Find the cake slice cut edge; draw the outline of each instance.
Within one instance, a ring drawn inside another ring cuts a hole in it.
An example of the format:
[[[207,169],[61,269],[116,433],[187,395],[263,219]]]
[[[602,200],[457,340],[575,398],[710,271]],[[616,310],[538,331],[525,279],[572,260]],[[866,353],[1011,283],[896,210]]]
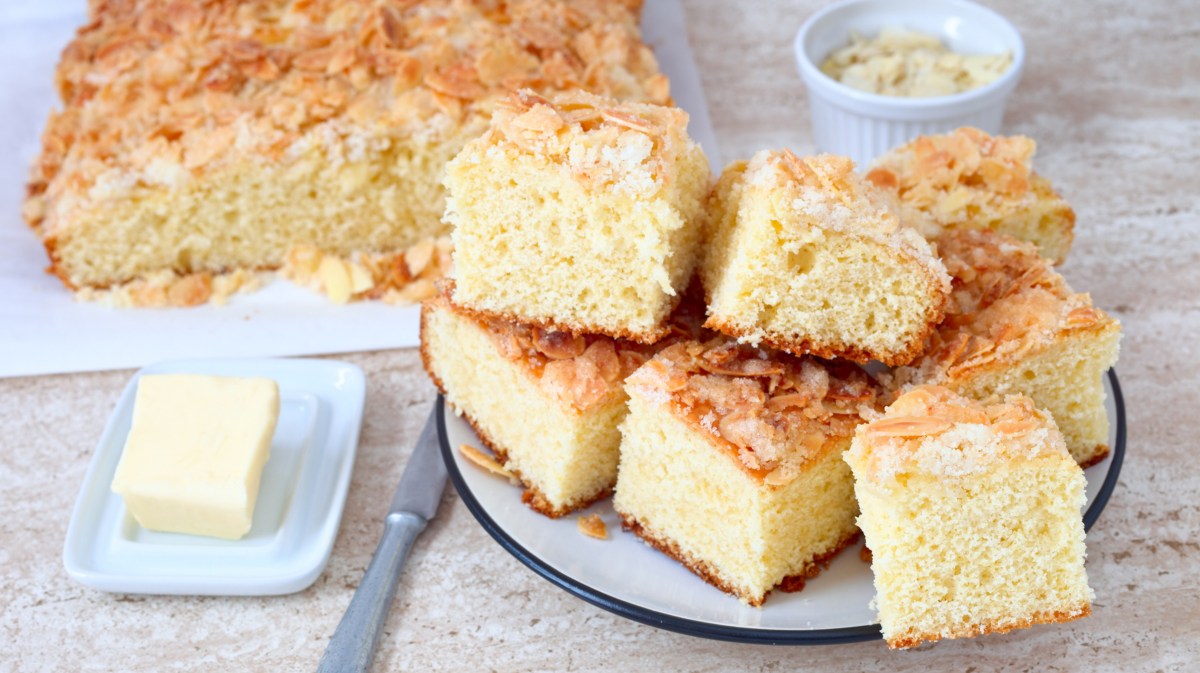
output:
[[[455,413],[464,418],[504,467],[524,485],[522,500],[537,512],[554,519],[586,507],[610,494],[616,477],[619,437],[617,426],[626,411],[625,394],[620,384],[622,367],[621,356],[611,340],[601,336],[585,339],[497,321],[485,322],[456,310],[441,294],[422,304],[420,353],[424,367]],[[539,346],[554,353],[554,360],[539,350]],[[624,358],[639,363],[636,355]]]
[[[858,407],[874,397],[866,376],[849,364],[859,377],[835,378],[824,364],[780,354],[787,366],[723,337],[703,342],[685,342],[667,347],[627,379],[630,412],[622,424],[621,458],[613,504],[625,526],[653,547],[674,558],[706,582],[752,606],[761,606],[772,590],[797,591],[857,538],[852,478],[840,456],[858,419]],[[821,415],[804,401],[816,398],[838,409],[817,422],[807,418],[805,410]],[[749,407],[738,411],[715,399],[748,401]],[[826,396],[831,378],[840,400]],[[778,394],[769,398],[765,392],[772,384]]]
[[[711,196],[707,232],[711,242],[700,267],[709,304],[709,327],[752,344],[765,344],[797,355],[810,354],[826,358],[841,357],[861,363],[876,360],[892,365],[904,364],[920,354],[925,340],[940,319],[950,288],[948,275],[929,244],[915,231],[903,225],[889,196],[855,174],[850,159],[828,155],[801,158],[787,150],[760,152],[748,162],[736,162],[726,169]]]
[[[853,470],[856,496],[862,511],[857,521],[871,550],[878,613],[885,638],[891,648],[907,648],[925,642],[1003,632],[1038,624],[1073,620],[1089,615],[1094,594],[1087,583],[1082,509],[1086,501],[1084,474],[1067,451],[1052,418],[1020,394],[978,403],[941,386],[917,386],[897,399],[880,418],[859,427],[844,458]]]
[[[704,153],[686,134],[687,114],[678,108],[625,102],[578,91],[545,98],[521,90],[497,110],[487,133],[468,144],[446,168],[447,222],[453,224],[455,304],[496,317],[549,325],[578,334],[594,333],[651,344],[665,334],[664,323],[692,278],[699,242],[699,217],[710,176]]]

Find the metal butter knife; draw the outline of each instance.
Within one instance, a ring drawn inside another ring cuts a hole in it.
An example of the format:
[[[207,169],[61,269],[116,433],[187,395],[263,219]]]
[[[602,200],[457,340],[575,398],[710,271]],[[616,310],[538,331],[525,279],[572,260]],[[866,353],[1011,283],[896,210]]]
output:
[[[370,668],[399,580],[399,573],[417,536],[437,511],[448,475],[437,445],[436,404],[422,431],[402,476],[385,522],[384,532],[376,551],[341,621],[337,627],[318,666],[318,673],[366,672]]]

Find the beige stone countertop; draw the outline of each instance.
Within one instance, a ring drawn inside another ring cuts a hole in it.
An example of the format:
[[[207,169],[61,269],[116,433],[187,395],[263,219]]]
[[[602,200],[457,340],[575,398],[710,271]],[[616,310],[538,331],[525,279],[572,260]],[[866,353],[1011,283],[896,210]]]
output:
[[[1200,4],[1177,2],[1023,0],[995,6],[1021,29],[1029,54],[1026,72],[1009,105],[1006,129],[1038,140],[1037,168],[1059,187],[1079,213],[1076,241],[1063,271],[1072,284],[1122,320],[1125,332],[1119,369],[1127,403],[1129,438],[1124,473],[1103,515],[1088,537],[1088,572],[1097,597],[1093,615],[1080,621],[894,653],[881,642],[809,647],[754,646],[702,640],[627,621],[573,597],[535,575],[494,543],[449,488],[437,518],[419,539],[406,569],[383,637],[376,670],[535,671],[865,671],[1195,671],[1200,669],[1200,475],[1196,467],[1200,409],[1197,336],[1200,324]],[[345,356],[368,372],[368,393],[361,441],[342,525],[327,568],[311,588],[291,596],[255,598],[126,596],[88,589],[68,578],[60,559],[70,512],[105,420],[132,371],[0,380],[0,671],[313,671],[375,548],[389,499],[435,394],[412,349]],[[812,150],[806,95],[794,67],[790,40],[817,2],[694,0],[687,3],[689,30],[725,158],[746,157],[759,148],[787,146],[804,153]]]

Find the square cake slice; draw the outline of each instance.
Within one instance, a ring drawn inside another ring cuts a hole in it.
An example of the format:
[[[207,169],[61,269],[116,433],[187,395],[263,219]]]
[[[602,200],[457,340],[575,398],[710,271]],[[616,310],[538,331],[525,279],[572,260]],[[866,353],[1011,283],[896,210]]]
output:
[[[650,545],[675,558],[707,582],[755,607],[762,604],[771,590],[797,591],[858,535],[851,473],[841,458],[863,413],[874,409],[875,386],[857,366],[766,352],[719,337],[706,342],[684,341],[664,349],[627,379],[630,413],[622,425],[621,459],[613,503],[625,526]]]
[[[623,102],[578,91],[546,99],[524,90],[496,109],[489,131],[471,143],[447,166],[447,219],[453,226],[455,303],[493,316],[548,325],[574,333],[599,333],[651,343],[666,333],[664,322],[692,276],[699,239],[698,216],[709,185],[709,168],[701,149],[686,135],[687,114],[677,108]]]
[[[420,353],[426,370],[455,412],[464,417],[503,464],[526,487],[522,499],[537,512],[557,518],[609,495],[616,480],[620,435],[617,426],[626,413],[626,398],[621,381],[646,358],[636,346],[601,336],[573,335],[519,323],[474,315],[455,307],[442,294],[422,304]]]
[[[926,386],[913,389],[893,402],[882,418],[859,427],[845,459],[853,469],[856,495],[862,512],[857,521],[871,551],[878,613],[884,637],[891,648],[905,648],[929,641],[1007,631],[1040,623],[1063,622],[1089,615],[1093,593],[1087,584],[1082,508],[1085,502],[1085,479],[1049,415],[1036,409],[1030,399],[1020,395],[979,404],[942,387]]]
[[[901,364],[917,356],[927,335],[940,318],[949,288],[947,273],[925,240],[916,231],[902,226],[892,199],[856,174],[850,159],[829,155],[800,158],[788,150],[759,152],[748,162],[736,162],[725,170],[711,199],[707,253],[700,270],[709,304],[708,327],[753,344],[764,343],[792,353]]]
[[[895,371],[896,384],[927,383],[945,385],[968,397],[982,398],[995,394],[1024,394],[1052,415],[1072,455],[1086,468],[1108,455],[1109,423],[1105,408],[1104,373],[1117,362],[1121,330],[1118,321],[1092,305],[1090,295],[1074,292],[1034,246],[988,230],[962,230],[945,233],[938,241],[939,251],[953,279],[953,295],[944,321],[931,337],[928,350],[920,359]]]
[[[395,255],[425,239],[445,234],[442,178],[446,162],[484,129],[495,100],[524,85],[546,93],[583,87],[618,98],[667,103],[668,84],[638,32],[639,1],[564,0],[373,2],[344,0],[221,2],[91,1],[89,19],[65,49],[55,77],[63,109],[50,115],[29,183],[24,215],[49,252],[51,270],[70,288],[90,297],[109,290],[135,304],[195,304],[221,294],[222,279],[280,266],[295,246],[310,246],[335,257]]]
[[[987,228],[1036,245],[1041,254],[1061,264],[1072,244],[1075,219],[1074,211],[1053,188],[1048,180],[1031,169],[1036,143],[1025,136],[991,136],[977,129],[965,127],[944,135],[923,136],[875,160],[867,176],[868,180],[899,195],[905,217],[932,239],[945,231],[968,228]]]

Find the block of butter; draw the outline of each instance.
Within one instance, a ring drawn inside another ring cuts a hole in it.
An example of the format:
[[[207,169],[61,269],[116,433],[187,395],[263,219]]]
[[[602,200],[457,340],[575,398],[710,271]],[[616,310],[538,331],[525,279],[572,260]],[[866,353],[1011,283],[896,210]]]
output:
[[[249,532],[263,468],[267,461],[279,411],[278,385],[272,379],[175,374],[145,375],[139,380],[130,430],[111,488],[123,497],[129,512],[146,529],[239,539]]]

